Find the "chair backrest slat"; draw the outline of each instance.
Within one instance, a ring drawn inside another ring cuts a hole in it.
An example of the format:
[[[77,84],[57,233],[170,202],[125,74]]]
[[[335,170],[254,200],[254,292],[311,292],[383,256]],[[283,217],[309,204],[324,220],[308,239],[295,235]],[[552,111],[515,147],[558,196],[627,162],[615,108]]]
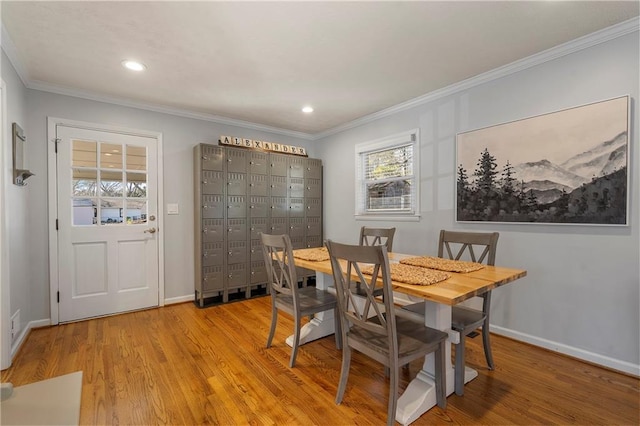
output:
[[[363,329],[376,334],[385,339],[395,335],[395,319],[392,292],[388,263],[387,247],[383,245],[373,246],[353,246],[333,242],[329,240],[327,245],[331,259],[339,309],[352,327]],[[383,290],[383,302],[382,307],[374,294],[374,289],[381,286]],[[356,293],[355,287],[349,284],[354,281],[360,283],[365,292]],[[361,269],[365,264],[369,266],[373,265],[372,275],[364,274]],[[397,341],[395,349],[397,354]],[[349,326],[343,322],[343,326]]]
[[[396,228],[371,228],[363,226],[361,228],[359,244],[364,246],[368,246],[385,245],[387,249],[387,252],[392,252],[393,240]]]
[[[477,232],[465,232],[441,230],[439,239],[438,252],[438,257],[444,257],[445,249],[449,259],[462,260],[468,260],[493,266],[495,263],[497,244],[499,236],[498,232],[485,233]],[[487,291],[479,296],[483,298],[483,311],[488,312],[490,307],[491,299],[491,291]],[[483,251],[477,258],[474,248]],[[455,256],[452,254],[455,246],[458,250]],[[467,258],[463,258],[467,253]]]
[[[495,265],[495,261],[497,245],[499,234],[498,232],[487,233],[473,232],[464,232],[441,230],[439,239],[438,252],[438,257],[444,257],[445,251],[449,259],[460,260],[468,260],[489,265]],[[482,250],[479,257],[476,254],[476,250]]]
[[[271,289],[276,292],[292,296],[294,301],[294,304],[297,308],[297,286],[298,280],[292,252],[292,244],[290,238],[287,234],[277,235],[261,234],[263,254],[268,280]]]

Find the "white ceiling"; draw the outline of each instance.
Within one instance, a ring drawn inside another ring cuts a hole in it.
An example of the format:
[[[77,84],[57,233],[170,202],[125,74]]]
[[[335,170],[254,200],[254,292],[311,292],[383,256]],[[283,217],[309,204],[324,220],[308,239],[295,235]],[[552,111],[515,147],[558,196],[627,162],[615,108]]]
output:
[[[505,65],[639,15],[639,1],[494,1],[332,2],[189,2],[185,1],[123,2],[41,2],[1,1],[2,21],[10,40],[2,40],[3,47],[11,43],[17,68],[28,87],[121,101],[195,114],[206,118],[239,120],[311,136],[318,134]],[[146,63],[148,70],[136,74],[121,67],[121,61],[130,58]],[[316,111],[308,116],[300,111],[303,105],[311,104]]]

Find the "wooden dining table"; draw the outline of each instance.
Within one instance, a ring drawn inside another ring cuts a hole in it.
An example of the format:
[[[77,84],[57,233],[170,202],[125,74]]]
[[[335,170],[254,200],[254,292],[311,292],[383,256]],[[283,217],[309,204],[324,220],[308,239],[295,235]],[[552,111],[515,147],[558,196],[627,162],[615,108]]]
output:
[[[458,332],[451,329],[451,311],[452,306],[488,291],[507,284],[526,276],[526,270],[494,266],[486,266],[479,270],[466,273],[447,272],[451,277],[435,284],[425,286],[409,284],[393,280],[394,300],[397,304],[414,303],[420,300],[424,300],[425,313],[424,317],[425,325],[447,332],[449,336],[448,340],[453,344],[459,343],[461,337]],[[434,355],[430,354],[425,359],[422,369],[409,384],[399,399],[396,414],[396,421],[404,425],[410,424],[431,408],[436,405]],[[334,333],[334,312],[332,310],[316,314],[314,318],[301,329],[300,345]],[[316,271],[316,288],[331,291],[333,285],[332,268],[329,260],[313,261],[297,258],[294,250],[294,259],[296,266]],[[446,345],[446,370],[447,396],[454,392],[454,369],[451,360],[451,345]],[[397,263],[402,259],[416,256],[407,254],[389,253],[389,263]],[[477,376],[477,371],[465,366],[465,384]],[[287,339],[287,344],[292,345],[293,335]]]

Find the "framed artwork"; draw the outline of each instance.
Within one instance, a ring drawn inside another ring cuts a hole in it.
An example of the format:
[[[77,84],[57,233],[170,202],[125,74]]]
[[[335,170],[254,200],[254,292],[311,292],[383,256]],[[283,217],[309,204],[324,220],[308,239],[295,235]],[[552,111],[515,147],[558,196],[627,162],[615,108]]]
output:
[[[628,211],[630,100],[629,95],[458,134],[456,142],[456,222],[484,222],[613,225],[628,225]]]

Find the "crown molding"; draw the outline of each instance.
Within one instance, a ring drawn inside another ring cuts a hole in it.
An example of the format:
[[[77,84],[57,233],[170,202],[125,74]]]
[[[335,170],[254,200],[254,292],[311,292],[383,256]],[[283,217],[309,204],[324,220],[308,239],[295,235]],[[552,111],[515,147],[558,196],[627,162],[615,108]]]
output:
[[[495,69],[478,75],[454,84],[360,118],[328,130],[313,135],[313,141],[381,119],[418,106],[423,105],[468,89],[521,71],[565,56],[640,30],[640,18],[634,18],[581,37]]]
[[[0,48],[4,51],[23,84],[28,88],[28,76],[22,62],[19,58],[16,48],[3,23],[0,21]]]
[[[123,98],[108,96],[92,92],[79,90],[65,86],[55,85],[41,81],[33,80],[26,86],[30,89],[90,100],[139,109],[193,119],[240,127],[308,140],[312,139],[313,135],[307,133],[274,127],[236,119],[210,114],[194,112],[185,109],[173,108],[157,104],[152,104],[133,101]]]
[[[308,140],[313,140],[313,134],[285,129],[209,114],[193,112],[188,110],[168,107],[166,106],[132,101],[124,98],[112,97],[93,92],[83,91],[69,87],[56,85],[36,80],[29,80],[28,74],[4,25],[0,21],[0,44],[20,79],[26,88],[36,90],[68,96],[150,111],[188,118],[245,128]]]
[[[623,22],[554,47],[528,57],[437,90],[322,132],[313,134],[285,129],[209,114],[200,113],[160,105],[143,103],[55,85],[39,81],[30,81],[14,46],[4,26],[0,24],[1,30],[1,46],[26,88],[64,95],[167,114],[181,117],[213,122],[220,124],[235,126],[308,140],[318,140],[340,132],[345,131],[454,94],[471,88],[565,56],[640,30],[640,16]]]

